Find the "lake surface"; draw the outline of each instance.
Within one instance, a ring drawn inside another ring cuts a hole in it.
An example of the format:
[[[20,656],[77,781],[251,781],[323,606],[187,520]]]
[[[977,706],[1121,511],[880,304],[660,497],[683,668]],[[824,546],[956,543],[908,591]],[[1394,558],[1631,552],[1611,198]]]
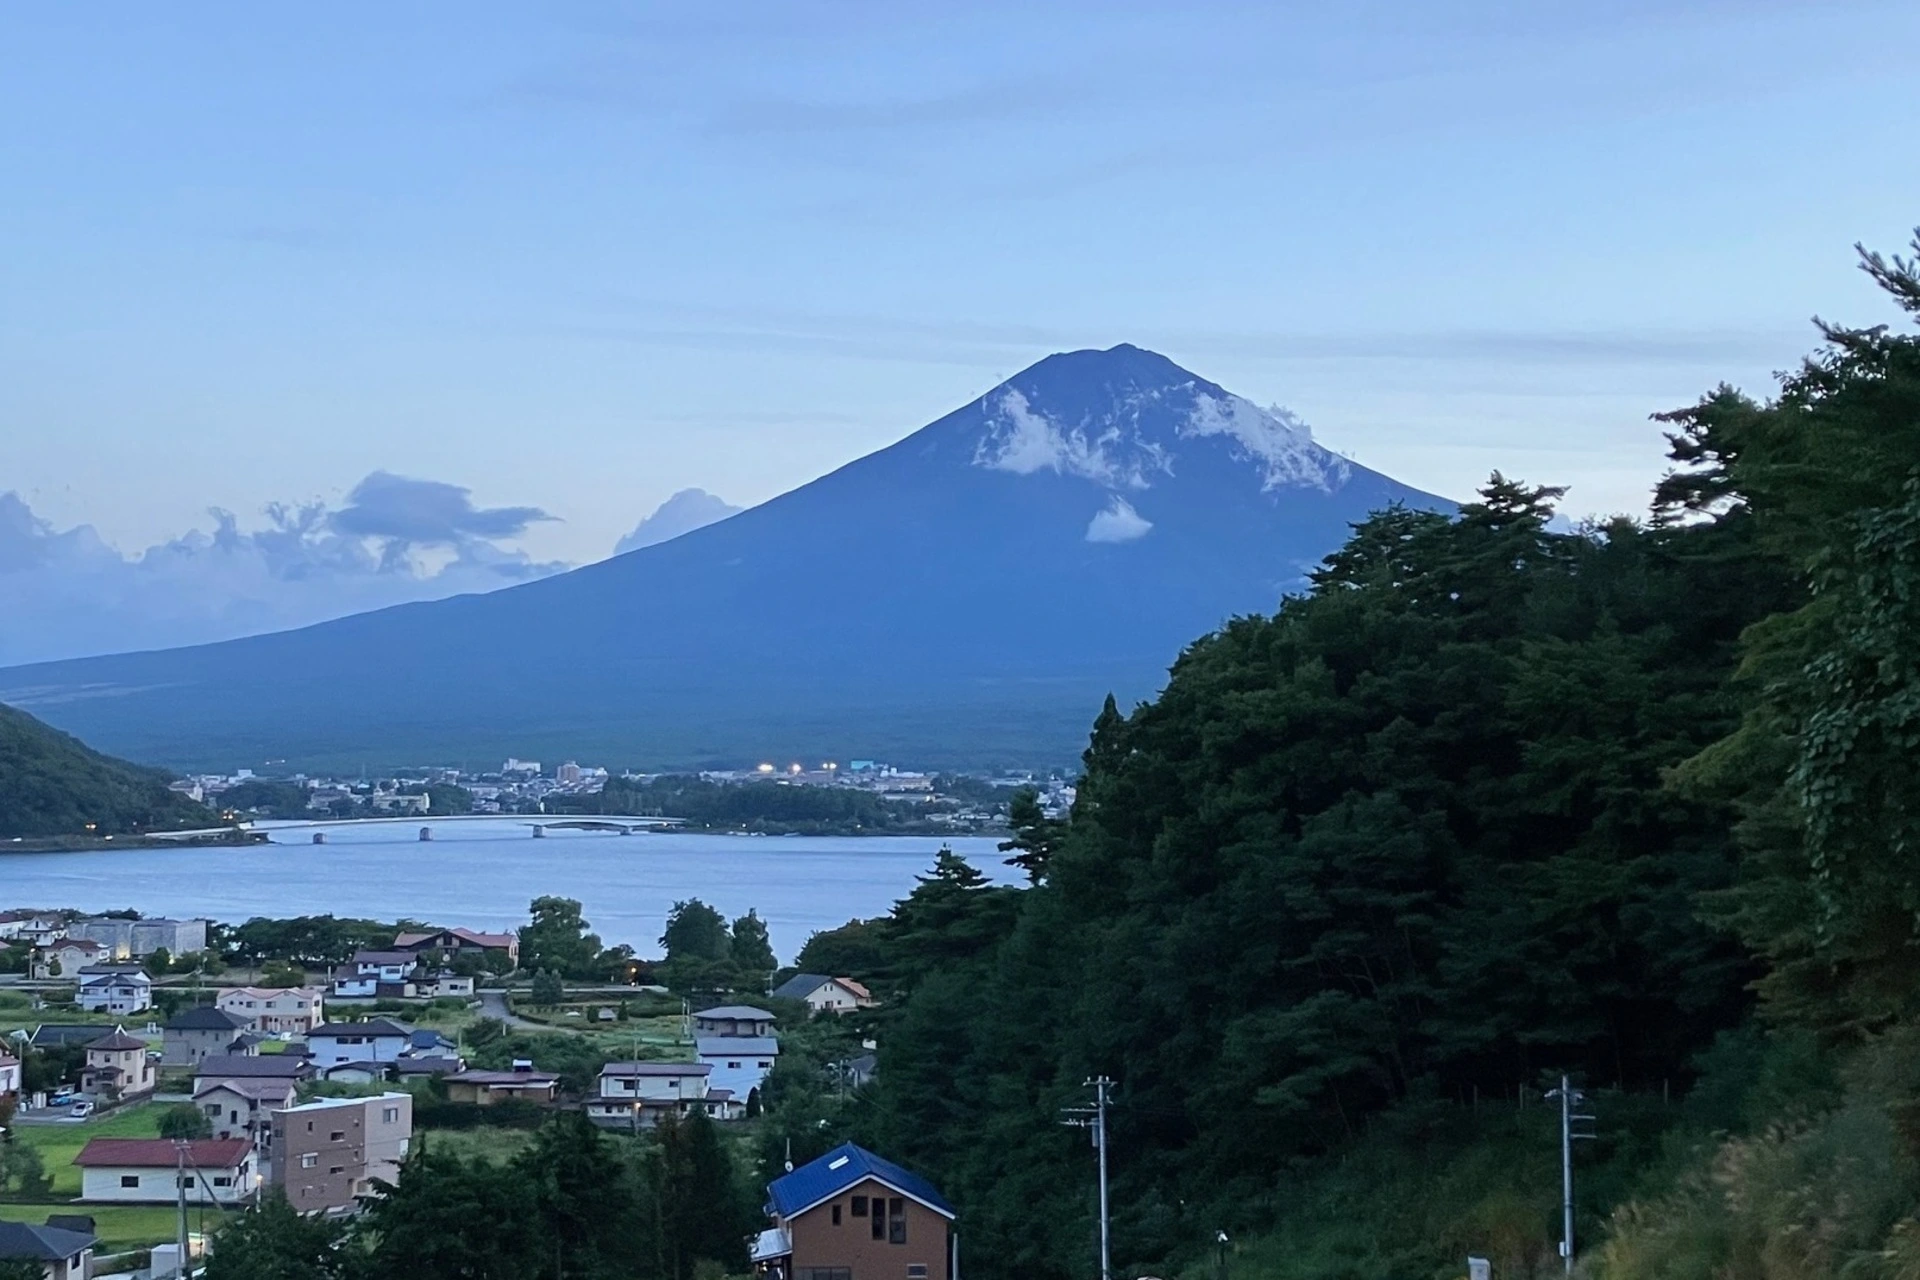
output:
[[[524,818],[434,824],[430,820],[340,825],[264,824],[273,842],[266,845],[0,855],[0,910],[17,905],[97,911],[131,907],[147,915],[209,918],[236,923],[254,916],[340,915],[390,920],[403,917],[482,930],[518,928],[534,896],[555,895],[581,900],[586,917],[605,944],[628,943],[643,955],[655,954],[667,910],[677,900],[699,897],[732,918],[753,907],[767,920],[776,952],[787,963],[812,932],[884,913],[911,889],[945,842],[995,880],[1015,883],[1021,875],[1002,864],[995,838],[978,837],[755,837],[663,832],[631,835],[554,831],[536,842]],[[433,826],[433,840],[418,841],[421,825]],[[311,844],[314,830],[325,829],[327,844]]]

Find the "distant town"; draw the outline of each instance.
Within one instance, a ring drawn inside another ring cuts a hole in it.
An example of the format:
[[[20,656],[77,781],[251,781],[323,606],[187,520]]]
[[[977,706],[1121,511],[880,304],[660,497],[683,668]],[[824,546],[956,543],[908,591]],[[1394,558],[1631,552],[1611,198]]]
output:
[[[172,782],[173,793],[209,806],[223,820],[333,820],[464,815],[611,814],[666,817],[696,829],[856,834],[865,831],[932,834],[1003,830],[1013,795],[1031,789],[1047,817],[1063,816],[1072,806],[1075,788],[1062,774],[1018,770],[989,773],[927,772],[866,759],[812,764],[763,762],[752,768],[682,774],[611,771],[603,765],[507,758],[496,770],[471,771],[450,767],[403,768],[385,776],[280,775],[244,767],[229,774],[195,774]]]

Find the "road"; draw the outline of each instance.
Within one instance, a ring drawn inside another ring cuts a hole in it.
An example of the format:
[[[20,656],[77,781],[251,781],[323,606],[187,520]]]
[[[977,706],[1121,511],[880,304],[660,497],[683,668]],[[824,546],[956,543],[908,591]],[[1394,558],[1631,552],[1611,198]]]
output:
[[[482,989],[478,993],[483,1015],[499,1019],[512,1028],[534,1030],[550,1030],[545,1025],[520,1018],[512,1013],[504,992],[497,989]]]

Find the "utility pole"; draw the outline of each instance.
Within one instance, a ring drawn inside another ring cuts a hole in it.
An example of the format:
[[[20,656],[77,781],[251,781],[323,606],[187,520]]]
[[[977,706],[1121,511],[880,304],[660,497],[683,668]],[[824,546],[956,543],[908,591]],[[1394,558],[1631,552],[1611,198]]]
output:
[[[1069,1117],[1061,1122],[1068,1126],[1090,1128],[1098,1156],[1100,1280],[1111,1280],[1110,1245],[1110,1221],[1108,1183],[1108,1128],[1107,1117],[1112,1081],[1103,1075],[1085,1082],[1096,1090],[1096,1104],[1092,1107],[1074,1107],[1064,1109]]]
[[[1560,1104],[1561,1131],[1563,1235],[1560,1248],[1565,1274],[1571,1278],[1574,1267],[1574,1197],[1572,1147],[1573,1141],[1593,1139],[1596,1135],[1591,1132],[1576,1130],[1575,1125],[1594,1122],[1595,1115],[1576,1113],[1575,1107],[1585,1105],[1587,1100],[1584,1092],[1572,1088],[1569,1077],[1562,1075],[1558,1088],[1548,1092],[1547,1098],[1557,1098]]]
[[[177,1275],[183,1277],[190,1275],[187,1262],[189,1242],[186,1197],[186,1167],[187,1145],[185,1141],[176,1139],[176,1174],[178,1266]]]

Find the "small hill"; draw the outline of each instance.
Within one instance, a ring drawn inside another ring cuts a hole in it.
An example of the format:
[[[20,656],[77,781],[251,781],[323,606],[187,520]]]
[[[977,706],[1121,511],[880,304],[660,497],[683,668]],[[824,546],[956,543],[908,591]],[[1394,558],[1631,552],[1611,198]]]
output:
[[[88,834],[87,823],[93,823],[93,834],[122,834],[148,830],[188,828],[207,825],[212,818],[206,807],[168,790],[169,773],[107,756],[15,708],[0,703],[0,838]]]

